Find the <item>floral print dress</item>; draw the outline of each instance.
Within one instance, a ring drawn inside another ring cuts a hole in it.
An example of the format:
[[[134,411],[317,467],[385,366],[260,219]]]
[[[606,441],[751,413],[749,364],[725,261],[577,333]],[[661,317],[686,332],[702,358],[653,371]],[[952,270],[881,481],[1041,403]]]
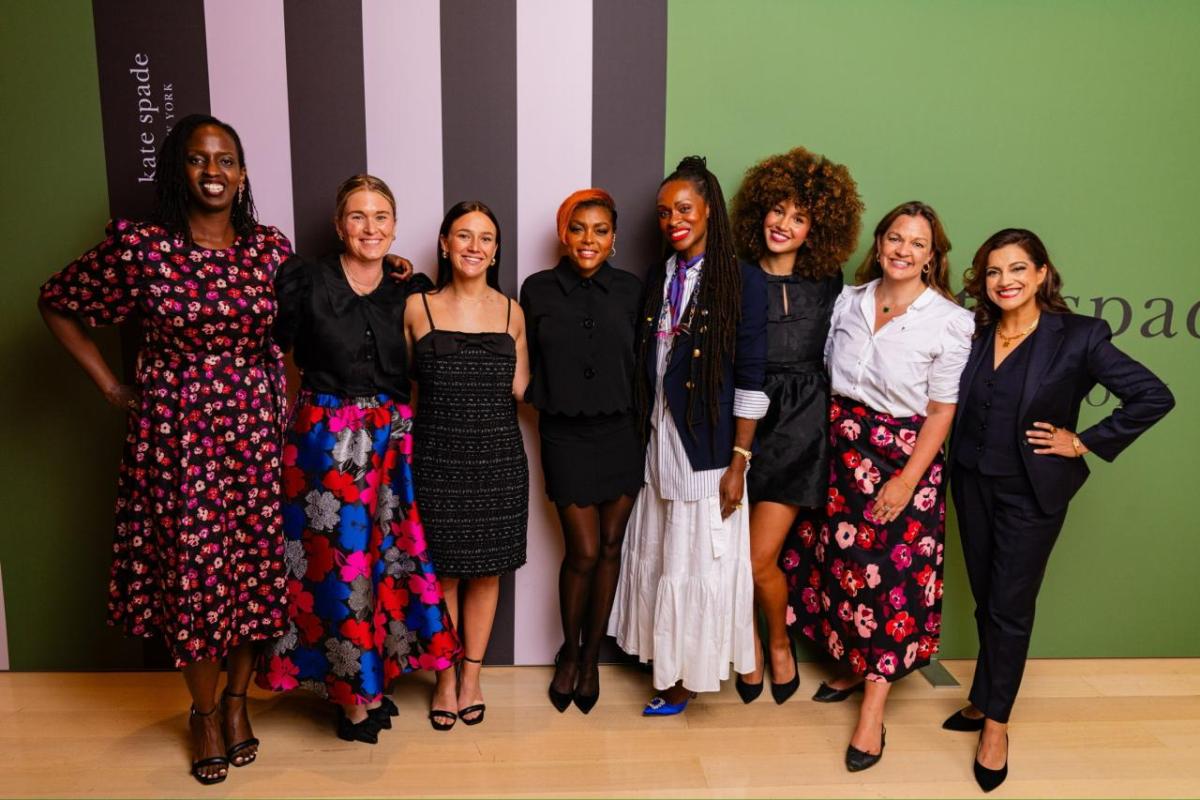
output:
[[[277,268],[291,253],[290,243],[278,230],[261,226],[226,249],[214,250],[197,246],[156,226],[114,219],[105,240],[47,281],[40,290],[43,303],[94,326],[141,319],[142,340],[135,371],[140,404],[131,412],[119,475],[109,601],[110,623],[122,625],[131,636],[164,637],[177,666],[220,658],[242,643],[276,637],[286,629],[284,551],[280,513],[280,489],[284,376],[281,354],[270,335],[276,309],[273,281]]]

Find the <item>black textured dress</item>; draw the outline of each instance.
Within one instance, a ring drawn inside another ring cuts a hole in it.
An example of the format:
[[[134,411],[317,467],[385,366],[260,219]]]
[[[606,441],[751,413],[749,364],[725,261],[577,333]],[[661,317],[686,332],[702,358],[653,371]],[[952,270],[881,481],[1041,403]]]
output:
[[[824,343],[828,334],[833,306],[843,286],[841,273],[823,279],[768,275],[768,364],[764,390],[771,402],[766,416],[757,422],[756,450],[747,479],[750,502],[768,501],[803,507],[824,506],[829,482],[829,443],[828,439],[829,381],[823,362]]]
[[[414,478],[429,551],[439,575],[454,577],[494,576],[512,571],[525,564],[528,508],[528,466],[512,394],[516,357],[515,341],[505,332],[466,333],[436,329],[425,296],[421,297],[432,330],[415,343],[414,356],[419,392],[415,426]]]

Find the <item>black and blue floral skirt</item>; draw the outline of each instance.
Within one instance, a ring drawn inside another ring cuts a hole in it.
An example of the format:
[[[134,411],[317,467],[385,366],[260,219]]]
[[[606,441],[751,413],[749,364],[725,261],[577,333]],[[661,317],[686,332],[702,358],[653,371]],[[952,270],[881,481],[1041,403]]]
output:
[[[257,683],[271,690],[308,689],[343,706],[377,701],[393,678],[414,669],[444,670],[460,658],[461,645],[450,621],[438,578],[427,554],[423,527],[415,504],[412,473],[412,409],[385,396],[347,398],[302,391],[283,452],[284,528],[291,630],[263,653]]]

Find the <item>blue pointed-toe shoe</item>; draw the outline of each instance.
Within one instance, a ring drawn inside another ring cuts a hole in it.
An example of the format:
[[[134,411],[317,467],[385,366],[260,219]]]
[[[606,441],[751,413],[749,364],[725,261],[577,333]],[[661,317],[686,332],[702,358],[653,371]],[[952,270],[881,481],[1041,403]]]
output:
[[[680,714],[685,710],[690,700],[696,697],[696,693],[692,692],[682,702],[676,703],[668,703],[663,696],[659,695],[654,696],[646,705],[642,712],[644,716],[671,716]]]

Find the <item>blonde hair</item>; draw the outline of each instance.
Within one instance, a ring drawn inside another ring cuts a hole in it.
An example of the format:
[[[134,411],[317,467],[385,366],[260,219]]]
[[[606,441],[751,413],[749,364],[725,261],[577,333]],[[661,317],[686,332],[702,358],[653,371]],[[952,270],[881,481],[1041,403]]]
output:
[[[347,201],[352,194],[361,190],[371,191],[386,197],[391,207],[394,217],[396,213],[396,203],[393,193],[386,183],[380,178],[365,173],[355,175],[343,181],[337,190],[334,219],[336,223],[340,223]]]

